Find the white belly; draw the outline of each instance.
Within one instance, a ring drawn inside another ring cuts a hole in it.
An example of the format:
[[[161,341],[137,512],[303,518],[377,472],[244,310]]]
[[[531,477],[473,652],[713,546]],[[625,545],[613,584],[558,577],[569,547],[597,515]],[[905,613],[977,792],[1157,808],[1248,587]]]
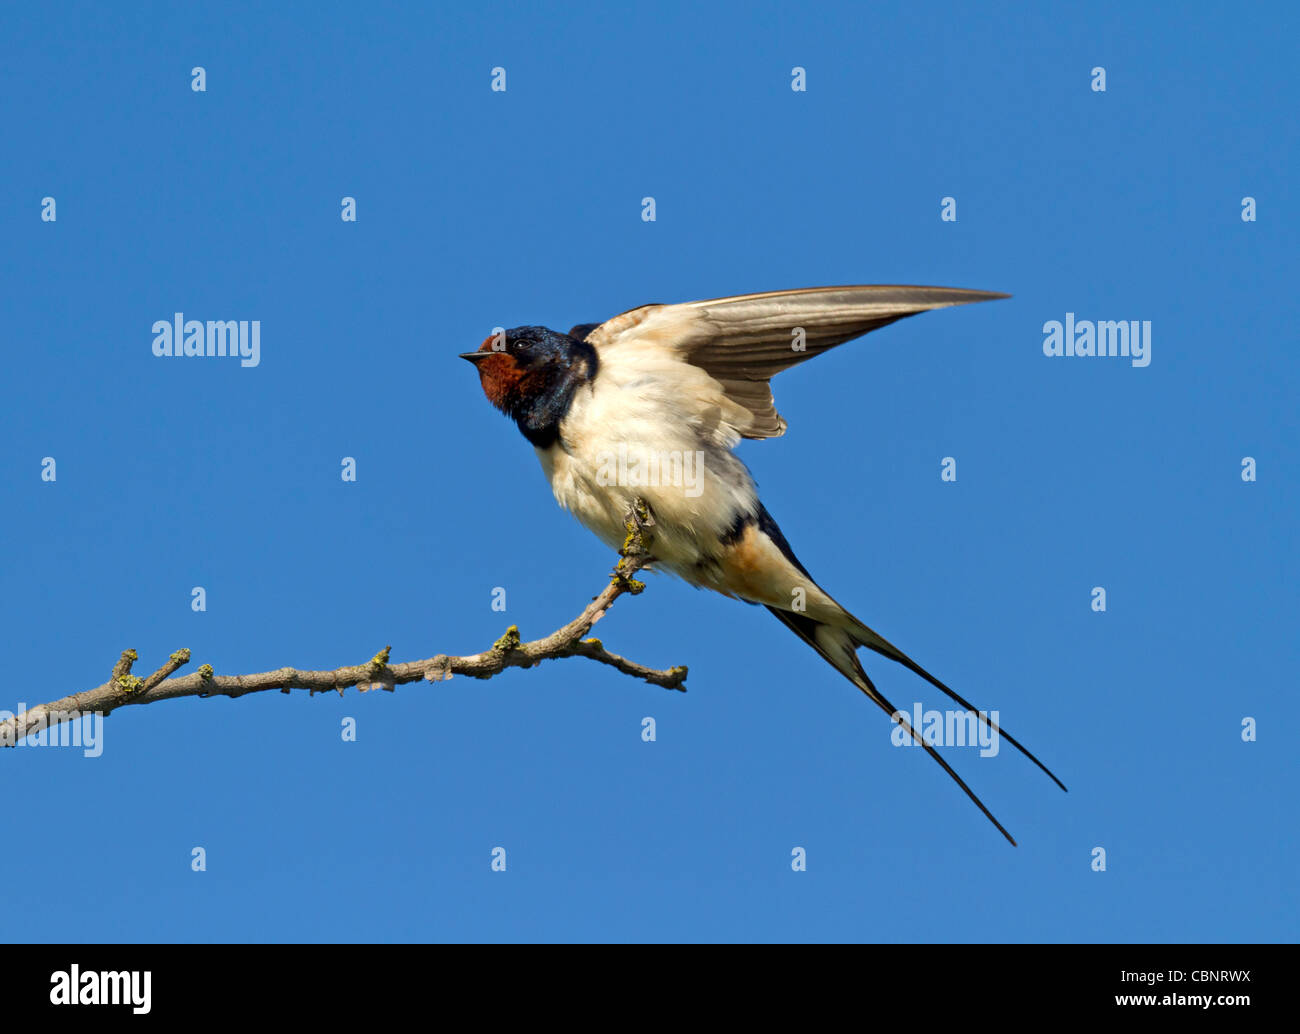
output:
[[[713,418],[699,416],[702,408],[679,383],[670,387],[659,377],[604,376],[604,370],[591,386],[579,389],[561,425],[559,441],[537,453],[558,502],[614,550],[625,540],[624,516],[637,496],[648,504],[656,521],[652,550],[659,565],[699,585],[698,563],[715,558],[722,549],[721,538],[731,531],[741,513],[754,513],[758,501],[750,473],[728,447],[735,438]]]

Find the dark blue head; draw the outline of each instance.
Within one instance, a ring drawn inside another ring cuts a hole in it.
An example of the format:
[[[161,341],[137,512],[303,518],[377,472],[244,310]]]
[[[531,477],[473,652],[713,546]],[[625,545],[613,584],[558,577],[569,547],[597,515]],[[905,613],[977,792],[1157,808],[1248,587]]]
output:
[[[594,348],[567,335],[539,326],[522,326],[487,338],[476,352],[462,354],[476,365],[484,392],[491,403],[514,419],[522,432],[535,446],[545,448],[556,440],[560,421],[567,411],[574,392],[595,377],[598,362]]]

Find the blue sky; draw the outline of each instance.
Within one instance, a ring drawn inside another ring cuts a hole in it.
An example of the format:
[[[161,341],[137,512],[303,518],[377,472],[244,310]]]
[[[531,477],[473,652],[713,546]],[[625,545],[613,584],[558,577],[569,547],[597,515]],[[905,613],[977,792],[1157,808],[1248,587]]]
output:
[[[534,638],[575,615],[607,577],[609,552],[556,506],[530,447],[485,401],[459,353],[500,325],[594,322],[639,304],[824,284],[919,283],[1009,291],[1011,300],[918,316],[866,337],[776,380],[787,436],[740,447],[798,555],[835,597],[1004,724],[1065,779],[1066,796],[1016,753],[945,752],[1021,844],[1013,850],[922,752],[891,745],[889,720],[766,613],[660,577],[598,625],[606,645],[647,664],[690,664],[689,693],[671,694],[581,660],[387,693],[172,701],[108,718],[101,757],[42,747],[0,752],[10,823],[0,851],[6,940],[488,940],[1269,941],[1296,939],[1296,504],[1296,12],[1288,6],[1142,12],[1127,4],[950,6],[651,4],[540,9],[535,5],[6,5],[0,21],[3,446],[4,710],[98,685],[127,646],[148,672],[182,645],[223,674],[360,663],[391,642],[395,661],[485,649],[510,622]],[[151,324],[180,310],[189,318],[261,320],[261,363],[154,357]],[[1044,322],[1077,318],[1152,321],[1152,363],[1043,355]],[[938,692],[881,658],[863,662],[895,704],[944,707]],[[340,480],[343,456],[357,458],[357,482]]]

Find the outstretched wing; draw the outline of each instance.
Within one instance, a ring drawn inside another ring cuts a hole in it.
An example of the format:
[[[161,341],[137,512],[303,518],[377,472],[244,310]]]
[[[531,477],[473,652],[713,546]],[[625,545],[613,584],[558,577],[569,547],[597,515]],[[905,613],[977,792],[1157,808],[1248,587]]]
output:
[[[705,371],[721,385],[725,397],[749,414],[735,430],[744,437],[757,439],[781,436],[788,425],[776,411],[769,380],[777,373],[896,320],[932,309],[1008,297],[1004,294],[972,290],[916,286],[846,286],[771,292],[669,305],[649,305],[627,311],[593,328],[588,324],[575,328],[601,354],[640,347],[663,348]]]

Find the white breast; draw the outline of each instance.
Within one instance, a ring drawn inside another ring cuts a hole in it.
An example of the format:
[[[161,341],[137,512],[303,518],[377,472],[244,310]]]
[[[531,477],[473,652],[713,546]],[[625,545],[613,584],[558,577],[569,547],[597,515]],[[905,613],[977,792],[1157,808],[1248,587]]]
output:
[[[729,451],[738,438],[724,416],[729,405],[715,379],[658,348],[612,350],[601,356],[601,365],[593,383],[579,388],[561,425],[559,441],[537,453],[558,502],[615,550],[625,539],[623,518],[636,496],[648,502],[656,522],[653,551],[660,564],[692,582],[695,565],[718,554],[721,537],[731,530],[740,514],[756,510],[756,490],[747,468]]]

